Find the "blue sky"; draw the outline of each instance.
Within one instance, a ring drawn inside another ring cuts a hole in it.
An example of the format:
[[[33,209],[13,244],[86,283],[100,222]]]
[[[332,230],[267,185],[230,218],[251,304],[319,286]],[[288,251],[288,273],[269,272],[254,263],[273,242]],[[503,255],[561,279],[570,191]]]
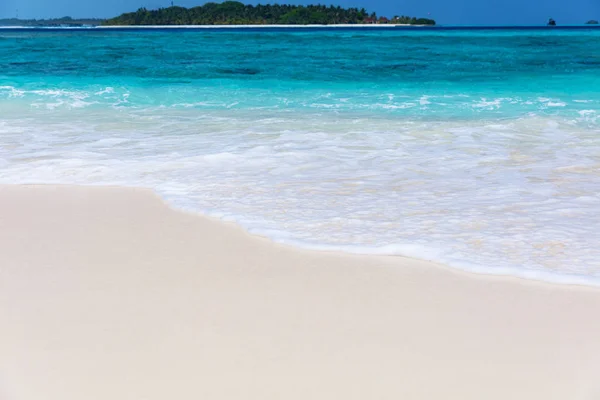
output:
[[[328,0],[278,0],[279,3],[301,4],[318,3],[363,7],[383,15],[400,14],[427,17],[429,14],[441,24],[470,24],[474,25],[493,24],[543,24],[550,16],[556,19],[559,24],[579,24],[591,19],[600,19],[600,0]],[[114,16],[123,12],[132,11],[142,6],[149,8],[156,8],[169,5],[171,0],[0,0],[0,17],[14,17],[18,8],[20,18],[44,18],[70,15],[76,17],[107,17]],[[175,4],[187,7],[204,4],[203,0],[175,0]],[[273,3],[273,0],[262,0],[263,3]],[[254,5],[259,1],[248,1]]]

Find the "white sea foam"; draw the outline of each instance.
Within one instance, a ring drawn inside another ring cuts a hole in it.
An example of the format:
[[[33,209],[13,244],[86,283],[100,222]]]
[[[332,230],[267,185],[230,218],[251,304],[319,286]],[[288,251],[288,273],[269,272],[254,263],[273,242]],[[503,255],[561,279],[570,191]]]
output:
[[[25,104],[38,108],[43,108],[51,110],[58,108],[84,108],[95,104],[106,103],[118,106],[119,104],[126,103],[129,95],[127,91],[117,93],[113,87],[106,87],[95,92],[91,92],[80,90],[52,89],[46,89],[26,90],[4,85],[6,86],[0,86],[0,100],[6,99],[13,100],[17,99],[26,100],[30,99],[31,101]],[[11,105],[5,103],[2,107],[8,107]]]
[[[340,114],[312,114],[307,111],[280,113],[269,110],[202,110],[182,107],[153,109],[72,108],[73,101],[97,101],[93,94],[86,97],[75,92],[46,92],[44,96],[70,101],[69,105],[34,110],[12,103],[13,109],[0,115],[0,183],[59,183],[132,185],[152,188],[174,206],[236,222],[251,232],[285,243],[325,250],[334,249],[359,253],[401,255],[438,261],[463,269],[562,282],[595,284],[600,282],[600,129],[589,121],[596,114],[594,109],[582,110],[571,119],[530,115],[519,119],[502,120],[422,121],[395,117],[371,119]],[[116,102],[128,97],[109,88],[96,90]],[[482,107],[496,107],[506,100],[482,99]],[[419,106],[427,106],[436,99],[426,97],[416,101]]]

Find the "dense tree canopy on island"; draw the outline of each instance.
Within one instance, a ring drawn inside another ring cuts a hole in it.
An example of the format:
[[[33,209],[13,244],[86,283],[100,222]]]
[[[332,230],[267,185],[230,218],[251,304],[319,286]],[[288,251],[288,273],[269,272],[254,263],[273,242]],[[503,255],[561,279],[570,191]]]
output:
[[[345,9],[338,6],[310,5],[306,6],[284,5],[275,4],[271,5],[248,5],[235,1],[228,1],[221,3],[210,2],[202,6],[187,8],[175,6],[156,10],[149,10],[142,8],[135,12],[127,13],[117,17],[104,21],[103,25],[256,25],[279,24],[301,25],[312,24],[352,24],[379,23],[425,25],[434,25],[435,21],[430,19],[401,16],[396,16],[392,18],[379,17],[374,13],[369,14],[365,9],[351,8]]]

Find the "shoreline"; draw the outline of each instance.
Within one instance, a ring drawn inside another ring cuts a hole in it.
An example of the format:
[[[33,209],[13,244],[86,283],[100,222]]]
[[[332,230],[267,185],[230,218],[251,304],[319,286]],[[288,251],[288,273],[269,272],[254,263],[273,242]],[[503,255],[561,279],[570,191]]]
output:
[[[0,184],[0,189],[5,186],[76,188],[110,188],[124,190],[143,190],[147,191],[171,211],[184,214],[194,218],[205,218],[220,224],[224,224],[233,226],[251,237],[267,241],[275,246],[283,246],[293,251],[305,251],[348,256],[371,257],[381,257],[393,259],[404,259],[433,264],[440,268],[470,276],[480,276],[485,278],[500,279],[504,278],[533,283],[546,284],[554,286],[580,287],[600,289],[600,276],[595,276],[519,268],[488,267],[461,260],[456,261],[426,257],[416,253],[423,252],[427,253],[427,249],[414,250],[412,244],[392,245],[380,247],[364,247],[352,245],[338,245],[318,244],[296,240],[279,239],[252,227],[246,226],[235,219],[222,219],[220,211],[196,210],[174,205],[154,189],[149,187],[98,185],[60,184],[49,184],[28,183],[24,184]],[[405,250],[397,250],[398,247],[405,247]]]
[[[600,368],[600,322],[592,317],[600,312],[600,292],[597,288],[549,284],[508,277],[492,277],[453,270],[437,264],[400,257],[366,256],[304,250],[279,245],[247,233],[235,225],[171,209],[148,189],[109,187],[38,185],[0,185],[0,340],[0,397],[9,400],[133,399],[196,398],[227,399],[357,399],[499,399],[514,398],[540,399],[591,398],[600,393],[597,372]]]
[[[385,246],[378,248],[349,245],[328,245],[308,243],[296,240],[280,240],[267,234],[263,234],[261,230],[245,226],[236,220],[222,220],[220,211],[210,212],[203,210],[198,211],[175,206],[152,188],[143,188],[149,191],[171,210],[184,213],[193,217],[208,218],[220,223],[231,224],[251,236],[266,240],[273,244],[287,247],[295,250],[339,254],[355,256],[400,258],[435,264],[439,267],[465,274],[496,278],[503,277],[537,283],[564,286],[574,286],[596,288],[600,288],[600,277],[580,274],[574,274],[519,268],[505,268],[493,267],[489,268],[466,261],[455,261],[423,257],[418,254],[407,254],[416,250],[404,251],[394,250],[398,245]],[[413,244],[403,244],[404,247],[411,248]],[[117,186],[124,189],[133,188],[128,186]]]
[[[71,192],[82,192],[89,196],[97,192],[114,192],[118,196],[135,195],[144,197],[145,201],[158,202],[165,212],[178,215],[183,218],[193,219],[235,231],[253,241],[258,241],[269,246],[277,247],[284,251],[343,258],[353,258],[376,259],[385,263],[396,264],[415,263],[447,273],[459,276],[464,279],[487,280],[498,280],[527,286],[532,285],[539,285],[547,287],[571,288],[596,291],[600,292],[600,284],[596,285],[581,283],[563,283],[551,280],[538,279],[510,273],[481,272],[475,269],[461,268],[431,259],[422,258],[401,254],[393,254],[378,252],[357,252],[340,250],[332,246],[307,245],[275,240],[265,235],[251,232],[234,220],[224,220],[217,216],[173,206],[153,189],[145,187],[111,185],[53,184],[45,184],[29,183],[27,184],[0,184],[0,193],[23,193],[39,191],[43,194],[64,192],[67,196]]]

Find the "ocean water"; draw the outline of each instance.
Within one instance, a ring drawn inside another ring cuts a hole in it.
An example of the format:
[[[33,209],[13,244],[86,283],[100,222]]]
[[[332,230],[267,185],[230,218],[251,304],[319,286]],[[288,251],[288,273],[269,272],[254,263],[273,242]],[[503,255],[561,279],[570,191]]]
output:
[[[442,262],[462,269],[570,283],[600,284],[600,29],[403,30],[395,29],[151,30],[0,30],[0,183],[54,183],[150,187],[173,206],[234,221],[249,231],[285,243],[318,249],[408,256]]]

